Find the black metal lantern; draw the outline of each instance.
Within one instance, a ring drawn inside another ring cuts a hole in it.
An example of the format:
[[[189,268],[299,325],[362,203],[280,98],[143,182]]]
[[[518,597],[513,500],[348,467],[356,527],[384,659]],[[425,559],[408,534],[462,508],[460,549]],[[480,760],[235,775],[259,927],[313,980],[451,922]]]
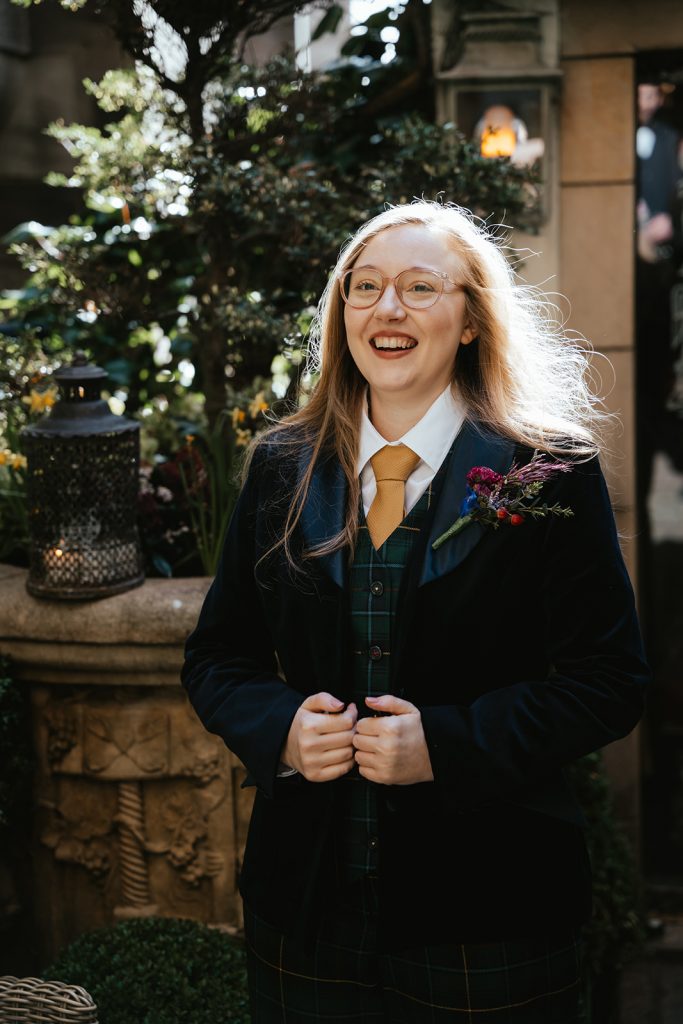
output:
[[[63,394],[43,421],[23,429],[24,447],[27,458],[27,489],[31,542],[31,564],[26,588],[34,596],[78,600],[104,597],[135,587],[144,580],[142,557],[136,521],[139,455],[139,423],[112,413],[99,391],[108,374],[102,369],[89,363],[84,355],[78,352],[71,366],[61,368],[54,374]]]

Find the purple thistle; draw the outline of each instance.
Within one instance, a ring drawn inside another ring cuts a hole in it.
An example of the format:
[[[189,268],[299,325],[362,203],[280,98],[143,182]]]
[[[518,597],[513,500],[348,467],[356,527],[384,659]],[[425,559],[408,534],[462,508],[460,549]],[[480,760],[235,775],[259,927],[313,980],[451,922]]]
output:
[[[545,481],[557,472],[565,472],[571,470],[571,465],[560,461],[549,462],[543,461],[543,455],[535,453],[529,463],[520,467],[513,465],[507,475],[507,483],[517,483],[523,485],[539,481]]]

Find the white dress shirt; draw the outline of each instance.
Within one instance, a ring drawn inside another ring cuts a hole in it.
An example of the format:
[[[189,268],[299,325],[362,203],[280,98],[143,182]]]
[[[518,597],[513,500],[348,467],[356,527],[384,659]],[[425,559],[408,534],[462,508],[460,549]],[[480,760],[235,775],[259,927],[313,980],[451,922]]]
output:
[[[377,486],[370,460],[383,446],[405,444],[421,458],[419,464],[406,481],[405,494],[405,507],[406,515],[413,508],[436,475],[460,429],[465,419],[466,412],[464,404],[449,385],[433,403],[421,419],[398,440],[389,442],[381,436],[369,419],[366,397],[362,418],[357,470],[361,480],[363,506],[366,516],[376,494]]]

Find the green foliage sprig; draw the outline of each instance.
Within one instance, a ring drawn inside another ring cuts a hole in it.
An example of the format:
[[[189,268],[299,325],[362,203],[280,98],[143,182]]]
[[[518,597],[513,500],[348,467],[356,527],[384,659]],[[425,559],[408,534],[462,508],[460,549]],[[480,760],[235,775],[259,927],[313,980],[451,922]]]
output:
[[[232,416],[226,410],[218,419],[214,427],[202,437],[193,440],[190,458],[179,464],[180,475],[200,559],[205,574],[211,576],[215,575],[226,531],[238,492],[235,464],[237,448]]]

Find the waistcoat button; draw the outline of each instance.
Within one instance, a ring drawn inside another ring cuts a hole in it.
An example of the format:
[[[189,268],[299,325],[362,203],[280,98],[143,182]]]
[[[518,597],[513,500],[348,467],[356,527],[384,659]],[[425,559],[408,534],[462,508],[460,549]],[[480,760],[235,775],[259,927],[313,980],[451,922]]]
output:
[[[379,661],[382,657],[382,652],[381,648],[377,645],[373,645],[369,648],[368,653],[370,660],[375,661]]]
[[[378,580],[374,580],[370,585],[370,590],[373,596],[381,596],[384,592],[384,584]]]

